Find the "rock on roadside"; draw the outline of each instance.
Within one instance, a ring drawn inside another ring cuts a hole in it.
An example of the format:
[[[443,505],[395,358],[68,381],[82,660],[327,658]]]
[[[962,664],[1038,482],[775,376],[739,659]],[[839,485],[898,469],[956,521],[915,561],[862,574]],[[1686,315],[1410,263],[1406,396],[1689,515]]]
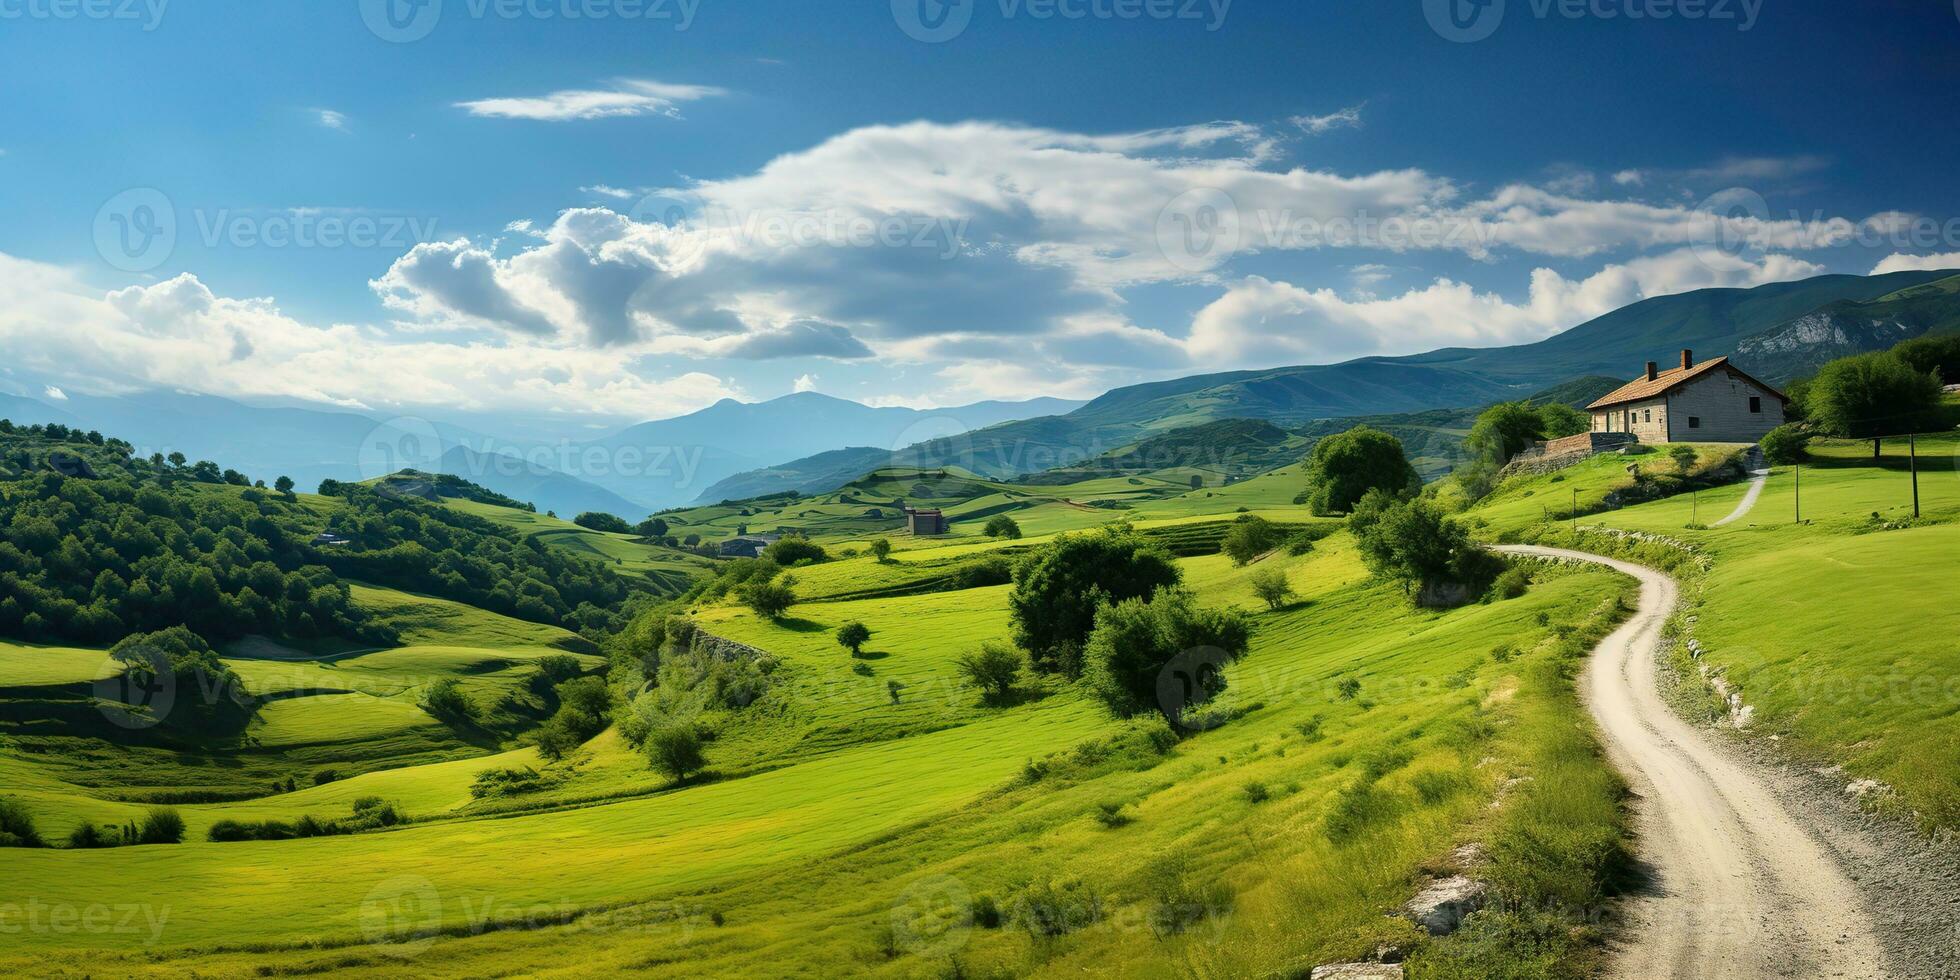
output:
[[[1436,881],[1422,891],[1404,907],[1405,915],[1434,936],[1445,936],[1456,930],[1468,915],[1484,906],[1487,894],[1487,885],[1459,875]]]
[[[1327,965],[1313,968],[1309,980],[1402,980],[1405,976],[1404,967],[1399,964],[1367,963],[1348,963]]]

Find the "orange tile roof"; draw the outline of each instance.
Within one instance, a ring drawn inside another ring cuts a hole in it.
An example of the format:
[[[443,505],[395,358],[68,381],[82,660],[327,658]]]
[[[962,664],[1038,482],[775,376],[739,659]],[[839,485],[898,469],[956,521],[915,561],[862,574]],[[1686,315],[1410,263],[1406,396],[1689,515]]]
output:
[[[1643,377],[1632,381],[1590,404],[1588,409],[1596,409],[1656,397],[1707,373],[1722,368],[1746,378],[1787,402],[1786,396],[1729,364],[1727,356],[1721,356],[1686,369],[1676,368],[1659,372],[1653,381]]]

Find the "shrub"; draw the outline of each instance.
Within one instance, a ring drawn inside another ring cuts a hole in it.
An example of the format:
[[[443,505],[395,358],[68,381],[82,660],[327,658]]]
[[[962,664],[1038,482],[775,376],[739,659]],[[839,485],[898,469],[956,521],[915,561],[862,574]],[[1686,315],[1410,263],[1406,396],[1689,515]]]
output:
[[[577,658],[567,654],[552,654],[538,658],[534,663],[536,670],[532,683],[534,689],[547,690],[580,676],[583,672],[583,667]]]
[[[956,591],[1007,584],[1012,581],[1014,564],[1004,556],[994,555],[966,562],[956,568],[949,582],[949,590]]]
[[[1043,547],[1016,567],[1009,601],[1017,645],[1031,652],[1036,668],[1072,676],[1080,673],[1080,664],[1070,664],[1095,627],[1098,611],[1112,602],[1150,597],[1163,587],[1177,585],[1182,575],[1167,553],[1133,531],[1122,526],[1088,533],[1064,535]]]
[[[175,809],[167,808],[156,808],[149,811],[142,822],[138,837],[138,844],[178,844],[182,842],[185,831],[185,821]]]
[[[1293,556],[1302,556],[1312,552],[1315,546],[1315,538],[1308,532],[1297,532],[1287,539],[1286,546],[1288,553]]]
[[[861,656],[863,645],[871,639],[872,631],[860,621],[850,621],[841,626],[836,633],[836,643],[850,650],[854,657]]]
[[[1337,695],[1342,700],[1353,700],[1358,696],[1362,688],[1361,682],[1354,678],[1342,678],[1337,685]]]
[[[870,543],[869,549],[875,560],[880,563],[887,561],[893,549],[891,542],[885,538],[877,538]]]
[[[1246,783],[1241,792],[1250,804],[1259,804],[1267,801],[1271,795],[1269,788],[1262,782],[1254,781]]]
[[[1133,823],[1134,818],[1125,811],[1126,804],[1121,801],[1105,801],[1098,804],[1094,814],[1096,820],[1105,828],[1114,829]]]
[[[44,846],[44,842],[38,833],[30,813],[25,806],[10,798],[0,798],[0,847],[23,847],[36,848]]]
[[[1022,538],[1022,532],[1019,524],[1006,514],[999,514],[989,519],[984,528],[984,533],[989,537],[1011,540]]]
[[[460,681],[455,678],[441,678],[429,686],[420,705],[431,715],[447,723],[465,723],[474,721],[478,715],[477,706],[462,692]]]
[[[1173,725],[1182,724],[1186,709],[1208,701],[1224,690],[1223,663],[1243,657],[1249,646],[1250,626],[1237,610],[1200,609],[1188,592],[1170,591],[1150,600],[1130,599],[1104,609],[1097,615],[1095,629],[1084,652],[1084,677],[1088,688],[1115,716],[1128,717],[1154,709]],[[1160,689],[1160,679],[1169,671],[1185,681],[1174,697],[1166,697]],[[1206,655],[1186,656],[1195,651],[1205,651]],[[1182,657],[1190,663],[1176,664]]]
[[[1526,593],[1531,580],[1530,572],[1521,567],[1513,566],[1499,575],[1494,582],[1490,593],[1495,599],[1506,600],[1522,597]]]
[[[798,535],[782,537],[765,549],[764,556],[783,567],[821,563],[828,560],[828,554],[823,548]]]
[[[1256,595],[1274,611],[1280,610],[1295,594],[1285,571],[1281,568],[1269,566],[1255,571],[1251,577],[1251,585]]]
[[[92,824],[84,823],[71,831],[67,840],[68,847],[74,849],[97,849],[117,846],[118,842],[115,836]]]
[[[1375,575],[1421,588],[1419,599],[1427,597],[1432,589],[1445,586],[1467,587],[1471,596],[1482,590],[1475,587],[1493,577],[1499,561],[1472,542],[1464,526],[1422,501],[1401,502],[1373,492],[1357,508],[1349,523],[1365,562]]]
[[[996,704],[1006,701],[1024,665],[1020,652],[1007,644],[995,642],[985,642],[975,651],[970,651],[959,656],[955,663],[956,668],[969,683],[981,689],[985,700]]]
[[[1791,465],[1803,462],[1807,456],[1807,449],[1810,436],[1807,428],[1798,424],[1785,424],[1772,430],[1763,437],[1761,444],[1766,460],[1773,465]]]
[[[689,776],[705,767],[706,761],[699,732],[691,725],[667,724],[652,731],[647,738],[645,748],[651,766],[677,783],[684,783]]]
[[[316,771],[313,775],[312,779],[315,786],[325,785],[339,779],[340,775],[337,770],[329,768]]]
[[[773,620],[781,618],[798,600],[793,590],[794,577],[784,576],[780,580],[754,581],[744,585],[737,592],[738,599],[761,617]]]
[[[1232,892],[1221,881],[1207,880],[1200,884],[1193,884],[1188,859],[1181,855],[1162,857],[1152,862],[1144,871],[1144,888],[1151,900],[1148,916],[1153,931],[1160,937],[1178,934],[1198,923],[1228,913],[1234,904]]]
[[[520,795],[541,791],[555,786],[560,780],[554,777],[548,778],[537,770],[527,766],[522,768],[487,769],[477,773],[472,782],[471,791],[472,797],[477,799]]]

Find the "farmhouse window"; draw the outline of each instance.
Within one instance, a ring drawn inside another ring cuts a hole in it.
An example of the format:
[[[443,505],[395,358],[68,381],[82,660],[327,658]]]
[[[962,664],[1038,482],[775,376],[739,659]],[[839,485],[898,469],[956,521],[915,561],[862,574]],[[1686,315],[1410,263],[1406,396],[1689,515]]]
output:
[[[1643,422],[1650,423],[1653,421],[1653,414],[1651,409],[1643,410]]]
[[[1690,416],[1688,420],[1689,428],[1693,429],[1697,429],[1701,427],[1701,421],[1700,417]]]
[[[1751,397],[1749,400],[1749,409],[1751,413],[1761,414],[1761,397]]]

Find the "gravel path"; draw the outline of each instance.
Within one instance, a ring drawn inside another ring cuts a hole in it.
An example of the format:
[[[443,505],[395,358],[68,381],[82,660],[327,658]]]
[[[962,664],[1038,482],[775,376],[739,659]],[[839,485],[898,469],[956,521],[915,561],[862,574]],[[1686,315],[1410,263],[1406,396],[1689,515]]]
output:
[[[1583,696],[1600,725],[1610,757],[1634,790],[1638,856],[1649,873],[1652,885],[1628,900],[1626,940],[1616,949],[1609,975],[1632,980],[1679,978],[1877,978],[1893,976],[1866,896],[1824,842],[1780,800],[1759,768],[1682,720],[1669,709],[1658,690],[1658,650],[1662,625],[1675,605],[1678,589],[1672,578],[1648,568],[1583,552],[1509,545],[1507,553],[1574,559],[1606,565],[1641,581],[1639,611],[1596,649],[1580,683]]]
[[[1749,451],[1746,465],[1749,469],[1751,479],[1745,495],[1732,512],[1711,526],[1717,527],[1725,526],[1747,515],[1756,505],[1763,491],[1771,471],[1764,460],[1760,447],[1752,447]]]

